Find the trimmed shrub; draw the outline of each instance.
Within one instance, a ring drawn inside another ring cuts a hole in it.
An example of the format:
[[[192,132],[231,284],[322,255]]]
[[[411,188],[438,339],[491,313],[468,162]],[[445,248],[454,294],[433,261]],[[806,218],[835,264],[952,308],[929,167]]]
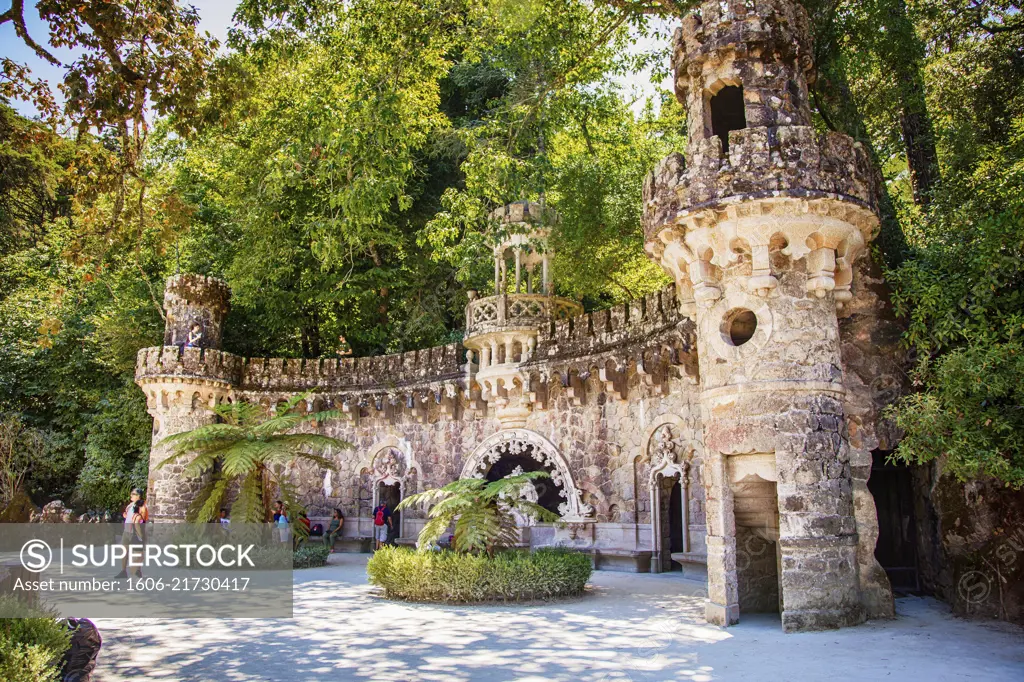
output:
[[[326,565],[329,554],[329,548],[322,544],[302,544],[293,554],[293,565],[294,569],[320,567]]]
[[[583,592],[592,570],[589,557],[577,552],[554,548],[541,549],[531,552],[511,550],[498,553],[492,558],[484,554],[457,553],[449,550],[421,552],[402,547],[385,547],[376,552],[366,567],[371,584],[382,587],[387,598],[434,602],[449,602],[520,601],[579,595]]]
[[[39,614],[39,610],[26,610],[11,598],[0,598],[0,680],[7,682],[46,682],[59,679],[63,656],[69,645],[71,635],[62,620],[49,617],[24,617],[33,612]]]

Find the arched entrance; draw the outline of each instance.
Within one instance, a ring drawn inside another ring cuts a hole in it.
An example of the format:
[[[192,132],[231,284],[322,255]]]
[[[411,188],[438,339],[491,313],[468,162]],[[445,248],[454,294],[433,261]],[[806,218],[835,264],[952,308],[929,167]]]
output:
[[[418,473],[415,460],[406,452],[403,444],[393,437],[388,436],[372,448],[360,469],[364,482],[364,490],[368,488],[372,495],[370,510],[385,501],[393,514],[393,524],[387,541],[392,542],[401,537],[408,537],[407,531],[414,533],[418,531],[414,523],[411,529],[406,528],[409,514],[394,511],[398,503],[408,495],[417,492],[417,479]]]
[[[488,480],[496,480],[517,470],[528,471],[543,470],[549,472],[550,478],[534,482],[539,504],[560,515],[563,522],[580,522],[588,519],[593,513],[591,506],[583,503],[580,491],[576,488],[566,460],[552,443],[538,433],[524,429],[514,429],[499,432],[484,440],[469,457],[462,470],[461,478],[484,478]]]
[[[704,574],[702,546],[695,547],[691,533],[692,529],[691,506],[696,488],[700,486],[699,468],[694,460],[695,448],[685,442],[683,426],[675,421],[667,419],[653,427],[645,444],[651,464],[650,477],[650,489],[652,572],[683,571],[685,577],[703,578]]]

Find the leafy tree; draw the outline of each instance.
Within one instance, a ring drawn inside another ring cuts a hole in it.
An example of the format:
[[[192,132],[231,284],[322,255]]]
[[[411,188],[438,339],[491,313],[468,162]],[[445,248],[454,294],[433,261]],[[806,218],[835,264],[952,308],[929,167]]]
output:
[[[191,458],[183,470],[186,476],[208,478],[187,512],[187,520],[199,522],[210,522],[217,518],[230,489],[237,487],[238,494],[232,506],[232,517],[242,523],[270,522],[273,511],[271,503],[276,489],[291,511],[300,509],[287,465],[299,459],[332,471],[335,465],[321,453],[332,448],[342,449],[355,447],[349,443],[315,433],[290,433],[305,424],[324,421],[339,416],[335,411],[308,413],[297,408],[308,396],[298,394],[279,406],[277,414],[268,416],[265,408],[257,404],[239,402],[217,405],[212,410],[222,422],[199,427],[193,430],[169,436],[162,442],[172,448],[172,455],[159,464],[158,469],[184,458]]]
[[[461,552],[485,552],[492,557],[496,550],[513,546],[518,540],[517,526],[513,512],[547,522],[555,521],[560,517],[535,503],[520,496],[523,486],[532,485],[533,480],[550,476],[546,471],[534,471],[505,477],[492,482],[474,478],[457,480],[443,487],[408,496],[395,509],[400,510],[420,506],[430,506],[427,522],[421,530],[418,540],[419,549],[424,552],[436,544],[441,535],[454,524],[454,548]]]

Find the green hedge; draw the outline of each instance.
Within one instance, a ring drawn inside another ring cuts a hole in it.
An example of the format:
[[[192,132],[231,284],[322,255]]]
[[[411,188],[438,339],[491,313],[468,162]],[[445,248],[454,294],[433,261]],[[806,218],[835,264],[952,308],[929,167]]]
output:
[[[26,617],[37,614],[38,610],[25,610],[16,600],[4,595],[0,600],[0,680],[7,682],[56,682],[59,678],[62,658],[69,645],[70,635],[62,620],[52,617]]]
[[[516,601],[578,595],[582,593],[592,571],[590,559],[582,554],[562,549],[541,549],[533,552],[509,551],[498,553],[492,559],[488,556],[444,551],[419,552],[403,547],[385,547],[376,552],[367,564],[370,583],[384,588],[385,597],[417,601],[448,602]]]
[[[303,544],[293,553],[293,567],[297,569],[320,567],[326,565],[330,550],[323,544]]]

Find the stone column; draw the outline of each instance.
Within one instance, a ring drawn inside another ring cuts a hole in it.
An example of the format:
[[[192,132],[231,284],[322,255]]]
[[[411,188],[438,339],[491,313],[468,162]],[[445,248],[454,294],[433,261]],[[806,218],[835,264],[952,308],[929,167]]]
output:
[[[725,456],[720,453],[708,452],[704,458],[706,495],[706,535],[708,582],[708,598],[705,609],[705,617],[709,623],[722,626],[732,625],[739,621],[738,583],[736,569],[736,537],[732,493],[727,481],[727,468]]]

